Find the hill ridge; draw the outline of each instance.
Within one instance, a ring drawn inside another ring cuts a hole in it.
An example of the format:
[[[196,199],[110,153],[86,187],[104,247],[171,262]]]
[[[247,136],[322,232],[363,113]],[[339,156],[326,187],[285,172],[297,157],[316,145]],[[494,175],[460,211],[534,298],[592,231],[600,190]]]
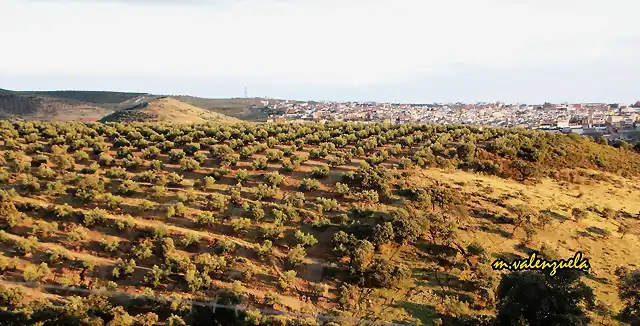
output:
[[[209,121],[226,122],[238,122],[241,120],[218,113],[209,111],[178,100],[168,96],[161,96],[148,101],[141,102],[131,107],[122,109],[102,118],[101,122],[119,121],[138,122],[161,122],[184,123],[201,123]]]
[[[163,98],[171,98],[213,113],[218,113],[235,118],[252,121],[262,121],[266,120],[266,114],[259,109],[262,105],[261,99],[257,98],[249,99],[236,98],[230,99],[217,99],[180,95],[157,94],[138,92],[60,90],[38,91],[25,91],[5,89],[0,89],[0,113],[0,117],[11,119],[54,121],[97,121],[119,110],[139,107],[139,104]]]

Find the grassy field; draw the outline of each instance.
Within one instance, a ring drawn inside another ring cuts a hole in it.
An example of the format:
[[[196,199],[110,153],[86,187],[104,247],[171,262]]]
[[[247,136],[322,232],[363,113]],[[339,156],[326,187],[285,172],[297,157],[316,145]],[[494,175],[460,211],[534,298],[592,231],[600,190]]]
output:
[[[274,315],[267,309],[289,314],[331,315],[335,324],[362,325],[373,321],[415,325],[449,324],[476,325],[499,321],[507,300],[498,289],[507,272],[492,271],[490,264],[495,258],[525,257],[533,251],[547,257],[569,258],[579,250],[591,261],[591,271],[579,277],[595,294],[594,306],[581,306],[590,323],[624,324],[621,312],[628,303],[618,298],[619,268],[639,269],[640,256],[638,231],[640,155],[628,149],[597,144],[585,138],[519,130],[449,126],[370,124],[289,124],[53,123],[4,121],[1,125],[1,141],[0,270],[0,304],[4,307],[3,318],[10,321],[47,321],[54,324],[180,325],[181,320],[191,325],[310,325],[331,323]],[[190,304],[142,299],[128,300],[103,294],[89,295],[46,287],[51,285],[74,286],[93,291],[105,289],[127,294],[210,301],[214,297],[249,310],[236,316],[225,309],[213,314]],[[35,289],[19,286],[17,282],[37,282]]]

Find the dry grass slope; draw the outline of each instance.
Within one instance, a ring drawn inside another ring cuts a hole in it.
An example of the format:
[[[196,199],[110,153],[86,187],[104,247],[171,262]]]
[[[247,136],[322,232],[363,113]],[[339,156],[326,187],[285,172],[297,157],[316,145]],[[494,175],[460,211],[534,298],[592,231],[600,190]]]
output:
[[[261,99],[256,99],[252,98],[248,99],[244,99],[240,98],[236,99],[212,99],[187,96],[175,96],[175,98],[181,101],[204,109],[240,119],[248,121],[265,121],[267,117],[266,113],[262,112],[259,108],[262,107]],[[256,108],[251,107],[256,105]]]
[[[120,110],[110,115],[103,118],[102,121],[155,122],[188,123],[221,122],[236,123],[241,121],[236,118],[229,117],[219,113],[213,112],[185,103],[169,97],[165,97],[159,99],[153,100],[138,108]]]

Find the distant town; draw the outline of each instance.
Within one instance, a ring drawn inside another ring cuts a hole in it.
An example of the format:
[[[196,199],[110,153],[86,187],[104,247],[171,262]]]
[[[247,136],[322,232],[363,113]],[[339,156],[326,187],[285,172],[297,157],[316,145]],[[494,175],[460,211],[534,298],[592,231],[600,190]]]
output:
[[[366,102],[307,102],[280,100],[276,101],[271,100],[261,102],[269,115],[268,121],[278,122],[291,121],[349,121],[407,123],[415,122],[422,123],[445,123],[540,129],[568,133],[573,132],[581,134],[606,137],[610,140],[622,140],[634,142],[640,140],[640,130],[636,131],[639,124],[640,101],[633,104],[611,103],[547,103],[536,105],[523,104],[487,103],[466,104],[462,103],[444,104],[401,104]]]

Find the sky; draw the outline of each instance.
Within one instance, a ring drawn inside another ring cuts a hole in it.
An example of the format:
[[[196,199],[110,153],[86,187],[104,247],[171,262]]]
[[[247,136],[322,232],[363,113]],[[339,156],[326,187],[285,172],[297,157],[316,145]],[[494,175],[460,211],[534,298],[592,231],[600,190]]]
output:
[[[345,100],[414,103],[500,101],[512,103],[573,102],[634,102],[640,99],[640,24],[637,18],[640,1],[634,0],[214,0],[0,0],[0,39],[4,45],[0,51],[0,88],[19,90],[112,90],[209,97],[243,97],[246,85],[249,96],[306,100]]]

